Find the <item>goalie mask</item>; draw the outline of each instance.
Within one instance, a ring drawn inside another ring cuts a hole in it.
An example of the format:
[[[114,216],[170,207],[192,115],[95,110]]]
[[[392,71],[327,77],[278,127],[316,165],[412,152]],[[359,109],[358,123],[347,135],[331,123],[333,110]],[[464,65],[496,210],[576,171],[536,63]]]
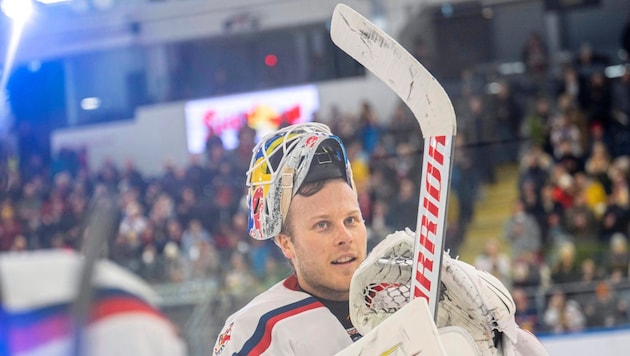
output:
[[[343,178],[354,189],[349,161],[343,144],[339,138],[332,134],[328,126],[320,123],[306,123],[289,126],[266,136],[254,147],[250,167],[247,173],[248,200],[249,215],[248,219],[250,236],[259,240],[272,238],[279,234],[286,217],[291,200],[302,184],[335,178]]]

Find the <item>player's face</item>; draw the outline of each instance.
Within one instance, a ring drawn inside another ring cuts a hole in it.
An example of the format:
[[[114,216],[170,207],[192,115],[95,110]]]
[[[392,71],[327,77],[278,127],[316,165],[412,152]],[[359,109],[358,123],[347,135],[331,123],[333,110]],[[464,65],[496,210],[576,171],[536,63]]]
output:
[[[306,291],[319,297],[331,300],[348,300],[350,282],[352,275],[366,255],[366,243],[367,233],[356,195],[350,186],[341,180],[329,181],[318,193],[308,197],[297,195],[292,200],[289,213],[292,234],[292,238],[280,234],[278,241],[284,255],[292,260],[300,286]]]

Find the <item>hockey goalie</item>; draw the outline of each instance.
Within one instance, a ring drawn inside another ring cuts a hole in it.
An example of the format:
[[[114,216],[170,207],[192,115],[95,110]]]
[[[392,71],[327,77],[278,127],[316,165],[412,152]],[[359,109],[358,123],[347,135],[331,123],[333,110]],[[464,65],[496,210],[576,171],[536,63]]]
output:
[[[529,332],[519,328],[514,319],[515,305],[510,293],[501,282],[489,273],[481,271],[466,263],[452,258],[446,252],[443,257],[441,269],[441,284],[436,323],[434,322],[425,299],[417,298],[412,300],[410,296],[414,234],[408,229],[390,235],[375,248],[354,273],[350,287],[350,316],[353,324],[364,337],[336,355],[340,356],[361,355],[451,355],[515,356],[548,355],[541,343]]]

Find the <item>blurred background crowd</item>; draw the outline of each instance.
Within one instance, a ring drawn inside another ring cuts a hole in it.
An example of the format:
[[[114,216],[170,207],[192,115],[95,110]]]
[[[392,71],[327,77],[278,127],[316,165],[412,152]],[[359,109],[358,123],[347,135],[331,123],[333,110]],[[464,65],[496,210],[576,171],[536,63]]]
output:
[[[517,304],[518,324],[536,333],[566,333],[592,328],[614,327],[630,323],[630,249],[630,62],[598,51],[597,44],[586,43],[560,64],[552,62],[545,39],[534,32],[522,46],[523,75],[503,76],[495,70],[463,70],[456,90],[449,90],[457,115],[458,124],[449,209],[446,248],[481,269],[492,272],[509,287]],[[227,150],[218,136],[209,136],[203,155],[192,155],[185,166],[165,161],[161,175],[146,176],[130,160],[121,167],[109,161],[97,167],[89,166],[84,150],[63,149],[49,160],[35,151],[7,176],[7,188],[0,193],[0,251],[23,251],[39,249],[82,249],[86,218],[92,213],[90,202],[100,196],[116,196],[121,220],[115,236],[107,242],[107,257],[152,283],[165,298],[165,310],[187,333],[201,333],[211,341],[226,316],[256,294],[291,273],[288,265],[272,241],[258,241],[248,238],[245,175],[256,140],[255,131],[245,126],[239,133],[238,147]],[[411,112],[401,103],[388,117],[379,117],[372,102],[365,101],[356,112],[344,112],[334,107],[318,113],[314,120],[327,123],[346,144],[368,230],[370,248],[392,231],[416,226],[423,141]],[[479,241],[479,252],[462,249],[471,225],[493,186],[504,179],[504,172],[512,172],[513,211],[503,212],[502,229]],[[170,295],[204,294],[204,303],[168,303]],[[619,50],[630,54],[630,22],[621,35]],[[623,70],[612,77],[605,69],[617,63]]]

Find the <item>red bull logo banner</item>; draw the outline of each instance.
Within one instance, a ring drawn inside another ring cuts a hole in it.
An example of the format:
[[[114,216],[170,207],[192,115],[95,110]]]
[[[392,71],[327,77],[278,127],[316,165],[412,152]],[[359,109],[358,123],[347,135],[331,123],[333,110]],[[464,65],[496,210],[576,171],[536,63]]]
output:
[[[312,121],[315,113],[319,108],[319,95],[316,85],[304,85],[270,90],[188,101],[185,106],[186,128],[188,151],[193,154],[202,153],[205,149],[205,144],[208,137],[212,135],[217,135],[221,137],[226,149],[233,149],[238,143],[237,136],[239,129],[245,125],[255,129],[259,137],[276,130],[280,126]]]

